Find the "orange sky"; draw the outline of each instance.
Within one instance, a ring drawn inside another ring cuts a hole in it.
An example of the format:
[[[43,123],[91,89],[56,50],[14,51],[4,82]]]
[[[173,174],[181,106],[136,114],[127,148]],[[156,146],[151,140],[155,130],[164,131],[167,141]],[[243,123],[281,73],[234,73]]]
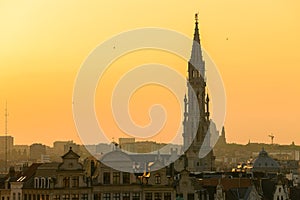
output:
[[[0,131],[4,133],[4,107],[7,99],[9,111],[9,134],[14,135],[16,144],[30,144],[34,142],[40,142],[51,145],[54,140],[72,140],[80,142],[74,125],[72,111],[72,94],[75,79],[82,63],[92,50],[102,42],[114,35],[127,30],[144,27],[159,27],[172,29],[192,37],[194,26],[194,13],[199,11],[200,19],[201,43],[217,65],[224,81],[227,99],[227,110],[225,123],[228,142],[247,143],[249,139],[256,142],[271,142],[267,135],[271,133],[275,135],[274,142],[289,144],[293,141],[300,145],[300,129],[297,125],[297,120],[300,114],[300,83],[298,77],[300,73],[299,65],[300,27],[300,2],[296,0],[254,0],[250,1],[230,0],[225,1],[213,0],[196,0],[187,2],[181,1],[160,0],[144,1],[137,0],[117,1],[92,1],[88,3],[81,1],[38,1],[34,3],[19,1],[0,1],[0,110],[3,114],[0,120]]]

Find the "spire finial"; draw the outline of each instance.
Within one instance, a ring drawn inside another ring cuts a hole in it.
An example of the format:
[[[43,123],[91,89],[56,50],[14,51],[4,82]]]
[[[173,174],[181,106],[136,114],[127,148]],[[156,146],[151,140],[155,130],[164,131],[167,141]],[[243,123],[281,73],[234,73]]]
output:
[[[198,13],[199,15],[198,11],[196,14],[195,12],[195,20],[197,24],[198,22]]]

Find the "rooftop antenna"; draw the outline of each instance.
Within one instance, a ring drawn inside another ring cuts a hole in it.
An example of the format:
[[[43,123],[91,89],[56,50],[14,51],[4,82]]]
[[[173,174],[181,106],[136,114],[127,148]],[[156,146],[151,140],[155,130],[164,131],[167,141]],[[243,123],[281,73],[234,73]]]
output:
[[[269,134],[271,135],[267,135],[271,138],[271,143],[273,146],[273,141],[275,136],[273,134]]]
[[[7,106],[7,102],[6,100],[5,111],[5,172],[7,172],[8,156],[8,111]]]

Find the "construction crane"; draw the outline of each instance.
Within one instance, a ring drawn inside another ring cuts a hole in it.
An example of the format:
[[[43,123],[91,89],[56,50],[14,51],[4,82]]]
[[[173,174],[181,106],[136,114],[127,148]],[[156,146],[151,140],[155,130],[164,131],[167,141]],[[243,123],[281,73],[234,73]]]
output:
[[[275,136],[272,134],[271,135],[267,135],[271,138],[271,143],[273,146],[273,141]]]

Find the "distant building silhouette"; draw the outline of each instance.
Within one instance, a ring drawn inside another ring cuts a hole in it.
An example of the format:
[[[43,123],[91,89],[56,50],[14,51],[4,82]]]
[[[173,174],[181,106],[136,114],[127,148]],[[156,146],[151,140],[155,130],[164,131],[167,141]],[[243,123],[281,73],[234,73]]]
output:
[[[30,159],[36,161],[42,158],[41,157],[41,156],[46,154],[46,146],[42,144],[38,143],[33,143],[35,144],[30,145]]]
[[[219,146],[221,145],[222,146],[227,144],[226,138],[225,133],[226,135],[224,125],[222,128],[221,134],[218,140],[216,145]]]
[[[5,151],[6,141],[6,137],[7,139],[7,152],[9,157],[7,158],[9,158],[13,149],[14,142],[14,138],[11,136],[0,136],[0,152],[1,158],[4,158]]]

